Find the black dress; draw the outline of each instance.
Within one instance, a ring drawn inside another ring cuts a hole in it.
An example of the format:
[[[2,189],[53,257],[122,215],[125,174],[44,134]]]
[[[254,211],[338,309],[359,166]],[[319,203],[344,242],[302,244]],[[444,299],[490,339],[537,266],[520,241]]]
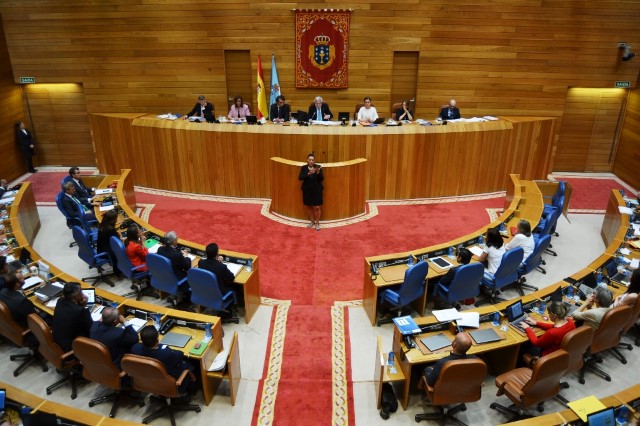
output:
[[[321,206],[323,202],[322,192],[324,188],[322,182],[325,179],[321,168],[319,172],[310,175],[308,174],[309,170],[308,165],[302,165],[299,178],[302,182],[302,186],[301,186],[303,198],[303,204],[307,206]]]

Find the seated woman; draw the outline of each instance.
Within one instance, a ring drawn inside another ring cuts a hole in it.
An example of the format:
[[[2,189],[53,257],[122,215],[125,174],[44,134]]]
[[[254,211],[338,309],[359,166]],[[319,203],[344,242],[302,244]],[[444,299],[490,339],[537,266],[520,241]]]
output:
[[[132,224],[127,231],[127,236],[124,243],[127,256],[135,268],[146,263],[146,258],[149,250],[144,245],[145,239],[146,239],[142,231],[137,224]],[[145,266],[136,269],[137,272],[147,271],[147,267]]]
[[[248,105],[244,103],[241,96],[236,96],[234,99],[234,105],[231,106],[228,116],[229,119],[240,119],[245,117],[251,115],[251,113]]]
[[[625,293],[622,294],[616,297],[613,303],[612,307],[616,307],[622,305],[633,306],[637,300],[638,294],[640,291],[640,269],[635,269],[632,274],[630,279],[630,283]]]
[[[534,356],[544,356],[559,349],[563,338],[568,332],[576,328],[572,318],[566,318],[567,310],[562,302],[552,302],[547,309],[551,323],[537,321],[530,317],[519,324],[525,331],[529,339],[530,345],[523,350]],[[539,338],[530,327],[535,326],[547,330]]]
[[[364,106],[360,108],[359,113],[358,111],[357,119],[360,124],[370,124],[374,122],[378,117],[377,113],[376,108],[371,105],[371,97],[364,97]]]
[[[529,222],[525,220],[520,220],[517,226],[517,232],[513,239],[505,245],[505,249],[508,250],[518,247],[522,247],[524,251],[523,262],[530,256],[533,251],[535,247],[535,242],[531,232],[531,226]]]
[[[409,102],[405,99],[402,103],[401,107],[396,110],[396,120],[398,121],[405,120],[409,121],[413,121],[413,113],[409,108]]]
[[[494,274],[500,266],[502,258],[505,252],[505,246],[502,237],[497,228],[491,228],[487,230],[486,239],[486,243],[482,254],[477,258],[481,262],[486,262],[485,271]]]
[[[117,259],[111,247],[110,242],[112,236],[119,238],[121,238],[116,229],[116,224],[118,216],[118,212],[115,210],[110,210],[105,213],[99,226],[97,238],[97,253],[106,253],[110,256],[114,273],[121,274],[117,266]]]

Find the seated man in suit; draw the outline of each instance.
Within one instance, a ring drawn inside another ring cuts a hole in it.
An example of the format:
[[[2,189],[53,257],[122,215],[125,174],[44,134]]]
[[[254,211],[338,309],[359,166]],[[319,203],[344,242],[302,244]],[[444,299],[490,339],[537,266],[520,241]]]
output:
[[[90,311],[86,308],[88,298],[83,293],[80,284],[76,282],[67,282],[64,287],[63,292],[56,305],[52,321],[52,329],[53,339],[62,349],[65,352],[72,350],[72,343],[75,338],[80,336],[85,337],[89,337],[91,328],[93,322]]]
[[[193,109],[182,118],[187,119],[192,116],[204,117],[207,122],[213,123],[215,115],[215,108],[213,104],[207,101],[203,95],[198,96],[198,102],[194,105]]]
[[[469,263],[472,257],[472,253],[466,248],[462,248],[458,250],[456,261],[461,265],[465,265]],[[439,284],[447,288],[451,285],[455,275],[455,273],[459,266],[457,267],[453,267],[449,268],[446,274],[439,280]]]
[[[270,118],[273,122],[278,123],[286,122],[290,120],[290,106],[285,103],[285,98],[282,94],[276,97],[276,102],[270,106]]]
[[[612,292],[606,288],[598,287],[596,289],[589,297],[572,315],[573,319],[577,321],[583,321],[583,324],[592,327],[594,331],[598,329],[605,314],[610,308],[613,301]]]
[[[329,108],[328,104],[324,103],[322,97],[318,96],[314,99],[314,103],[310,107],[308,111],[308,119],[318,121],[327,121],[332,119],[333,115]]]
[[[74,182],[66,182],[63,187],[65,194],[62,198],[62,204],[63,208],[69,217],[78,218],[79,214],[78,205],[82,207],[86,220],[90,221],[95,220],[95,216],[93,212],[93,205],[88,202],[83,203],[81,200],[76,197],[76,188]]]
[[[6,256],[0,256],[0,291],[3,287],[4,289],[6,275],[10,272],[9,266],[6,261],[7,260]]]
[[[171,261],[172,269],[177,279],[181,280],[185,278],[189,269],[191,268],[191,258],[187,257],[188,253],[187,251],[178,249],[178,238],[175,231],[168,231],[162,239],[161,238],[163,245],[158,249],[157,254],[166,257]],[[179,287],[178,299],[182,300],[189,289],[188,282]]]
[[[69,177],[65,177],[64,183],[69,182],[73,182],[76,188],[75,196],[85,205],[90,208],[93,196],[92,190],[86,186],[82,180],[80,173],[80,169],[75,166],[69,169]]]
[[[141,342],[137,343],[132,347],[131,352],[136,355],[143,356],[155,359],[161,362],[167,371],[167,373],[176,379],[178,379],[184,370],[188,369],[193,373],[195,370],[194,366],[188,362],[183,352],[172,349],[164,345],[160,346],[158,332],[155,327],[151,325],[147,325],[140,330],[140,338]],[[188,374],[185,379],[179,387],[179,394],[189,393],[192,394],[196,392],[196,384]]]
[[[234,281],[234,275],[222,261],[222,256],[218,256],[219,249],[217,243],[211,243],[206,246],[205,252],[207,257],[200,260],[197,267],[211,272],[215,274],[217,279],[219,288],[222,295],[223,295],[232,290],[232,285]]]
[[[451,99],[449,103],[449,106],[447,107],[442,108],[440,112],[440,118],[443,120],[450,120],[457,119],[461,118],[459,110],[456,106],[456,101],[455,99]]]
[[[27,317],[33,313],[38,313],[33,303],[25,296],[21,290],[24,283],[24,278],[20,272],[16,271],[8,274],[5,278],[5,285],[0,291],[0,301],[6,305],[10,312],[14,321],[24,328],[28,328]]]
[[[138,335],[131,325],[125,325],[125,319],[116,308],[110,307],[105,307],[102,312],[102,319],[93,323],[89,337],[102,343],[108,348],[114,363],[119,367],[122,357],[127,353],[131,352],[131,347],[138,342]],[[121,323],[124,327],[118,327]]]
[[[470,358],[476,356],[467,356],[467,352],[472,345],[472,340],[469,334],[465,332],[459,332],[456,336],[452,344],[452,350],[449,356],[439,359],[434,365],[426,367],[424,370],[424,374],[429,385],[433,386],[436,382],[442,368],[446,362],[454,360]]]

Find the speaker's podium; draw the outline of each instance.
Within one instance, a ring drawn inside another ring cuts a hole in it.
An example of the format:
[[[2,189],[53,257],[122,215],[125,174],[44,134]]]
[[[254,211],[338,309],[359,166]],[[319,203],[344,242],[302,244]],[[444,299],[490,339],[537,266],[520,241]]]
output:
[[[365,199],[365,192],[367,176],[367,161],[363,157],[349,161],[332,163],[321,163],[325,178],[323,183],[324,187],[322,213],[321,220],[333,220],[344,219],[357,216],[365,213],[366,206]],[[308,220],[308,211],[302,202],[301,181],[298,179],[301,167],[307,163],[285,159],[278,157],[271,157],[271,211],[276,214],[285,217]]]

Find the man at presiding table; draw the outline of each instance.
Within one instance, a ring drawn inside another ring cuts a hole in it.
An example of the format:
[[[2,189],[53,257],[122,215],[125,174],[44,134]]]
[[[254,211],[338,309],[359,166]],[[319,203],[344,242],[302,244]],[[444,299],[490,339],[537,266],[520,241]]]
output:
[[[459,110],[456,106],[457,104],[455,99],[450,99],[448,107],[441,108],[440,115],[441,120],[450,120],[457,119],[461,118]]]
[[[290,106],[285,103],[285,98],[282,94],[276,97],[276,102],[270,106],[270,119],[275,123],[280,123],[285,122],[290,120]]]
[[[318,121],[329,121],[333,116],[332,112],[331,112],[327,103],[323,102],[323,98],[319,96],[314,98],[314,103],[310,107],[308,113],[308,119]]]

